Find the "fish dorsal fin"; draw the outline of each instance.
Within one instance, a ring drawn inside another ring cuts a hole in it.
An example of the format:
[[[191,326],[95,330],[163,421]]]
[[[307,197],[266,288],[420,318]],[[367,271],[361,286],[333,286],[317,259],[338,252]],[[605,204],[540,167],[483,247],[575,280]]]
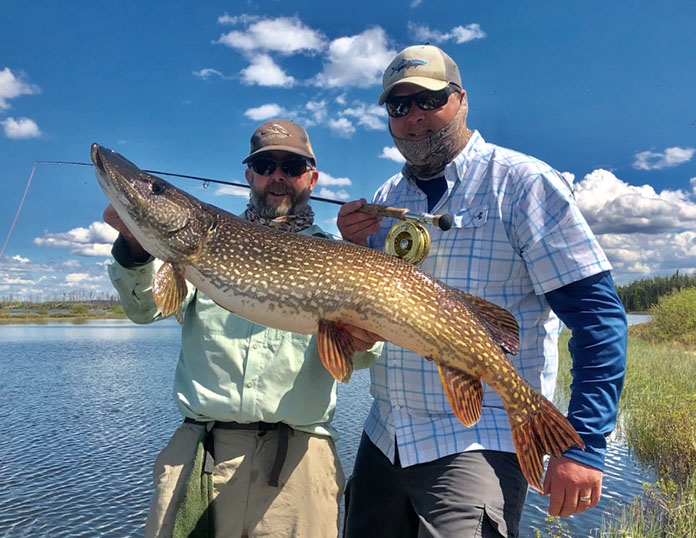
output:
[[[479,379],[461,371],[454,369],[442,364],[437,364],[440,377],[444,389],[455,415],[462,423],[469,427],[477,423],[481,415],[483,392],[483,387]]]
[[[179,268],[166,261],[158,270],[153,281],[152,290],[155,303],[162,315],[166,317],[173,314],[181,325],[183,322],[183,315],[181,306],[187,293],[187,287],[186,282]]]
[[[452,289],[455,295],[468,306],[471,311],[478,316],[489,331],[497,344],[507,353],[514,355],[519,352],[519,327],[515,318],[508,310],[495,304],[455,288]]]
[[[317,342],[319,355],[323,365],[337,381],[348,383],[353,371],[353,360],[354,346],[353,339],[350,333],[340,327],[334,322],[324,320],[320,320],[318,327]]]

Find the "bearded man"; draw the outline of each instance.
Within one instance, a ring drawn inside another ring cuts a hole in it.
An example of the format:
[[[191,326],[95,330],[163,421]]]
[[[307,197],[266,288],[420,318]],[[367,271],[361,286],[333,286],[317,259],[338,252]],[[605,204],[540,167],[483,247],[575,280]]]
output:
[[[336,402],[336,382],[320,361],[315,335],[296,334],[260,326],[228,312],[189,284],[185,300],[180,353],[176,369],[173,394],[183,421],[154,463],[154,494],[145,527],[146,537],[241,537],[324,538],[338,535],[339,502],[343,492],[344,476],[334,443],[339,435],[331,425]],[[315,156],[306,131],[298,124],[284,120],[273,120],[260,125],[252,135],[245,176],[251,188],[250,202],[243,215],[247,220],[293,233],[332,238],[313,222],[314,215],[308,202],[318,179]],[[120,232],[111,252],[115,260],[108,270],[128,318],[137,323],[149,323],[163,319],[153,300],[151,283],[161,263],[144,250],[109,205],[104,213],[104,220]],[[378,358],[379,346],[368,352],[373,342],[363,343],[355,332],[355,368],[365,367]]]

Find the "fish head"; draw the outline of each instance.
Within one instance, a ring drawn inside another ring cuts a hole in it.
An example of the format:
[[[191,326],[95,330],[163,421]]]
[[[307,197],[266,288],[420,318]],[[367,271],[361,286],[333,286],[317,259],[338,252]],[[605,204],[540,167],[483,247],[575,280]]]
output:
[[[125,225],[145,249],[154,256],[165,261],[174,262],[182,262],[196,254],[210,233],[217,225],[217,213],[209,211],[209,206],[157,176],[145,172],[116,152],[93,143],[90,152],[98,183]]]

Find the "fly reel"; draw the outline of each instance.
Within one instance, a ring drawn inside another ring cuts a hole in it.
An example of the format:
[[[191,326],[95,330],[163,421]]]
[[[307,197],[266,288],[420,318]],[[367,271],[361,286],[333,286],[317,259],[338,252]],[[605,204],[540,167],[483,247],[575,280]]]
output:
[[[428,254],[430,249],[430,237],[428,231],[420,223],[407,220],[398,223],[393,226],[388,233],[385,244],[385,249],[387,253],[395,255],[414,265],[419,265],[424,261]]]

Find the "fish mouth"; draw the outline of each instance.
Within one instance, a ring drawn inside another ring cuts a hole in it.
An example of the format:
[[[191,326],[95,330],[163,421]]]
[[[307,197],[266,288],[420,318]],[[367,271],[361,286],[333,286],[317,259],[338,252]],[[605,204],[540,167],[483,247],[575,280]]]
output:
[[[93,143],[90,148],[90,156],[94,166],[101,172],[106,172],[105,166],[100,154],[101,147],[97,143]]]

